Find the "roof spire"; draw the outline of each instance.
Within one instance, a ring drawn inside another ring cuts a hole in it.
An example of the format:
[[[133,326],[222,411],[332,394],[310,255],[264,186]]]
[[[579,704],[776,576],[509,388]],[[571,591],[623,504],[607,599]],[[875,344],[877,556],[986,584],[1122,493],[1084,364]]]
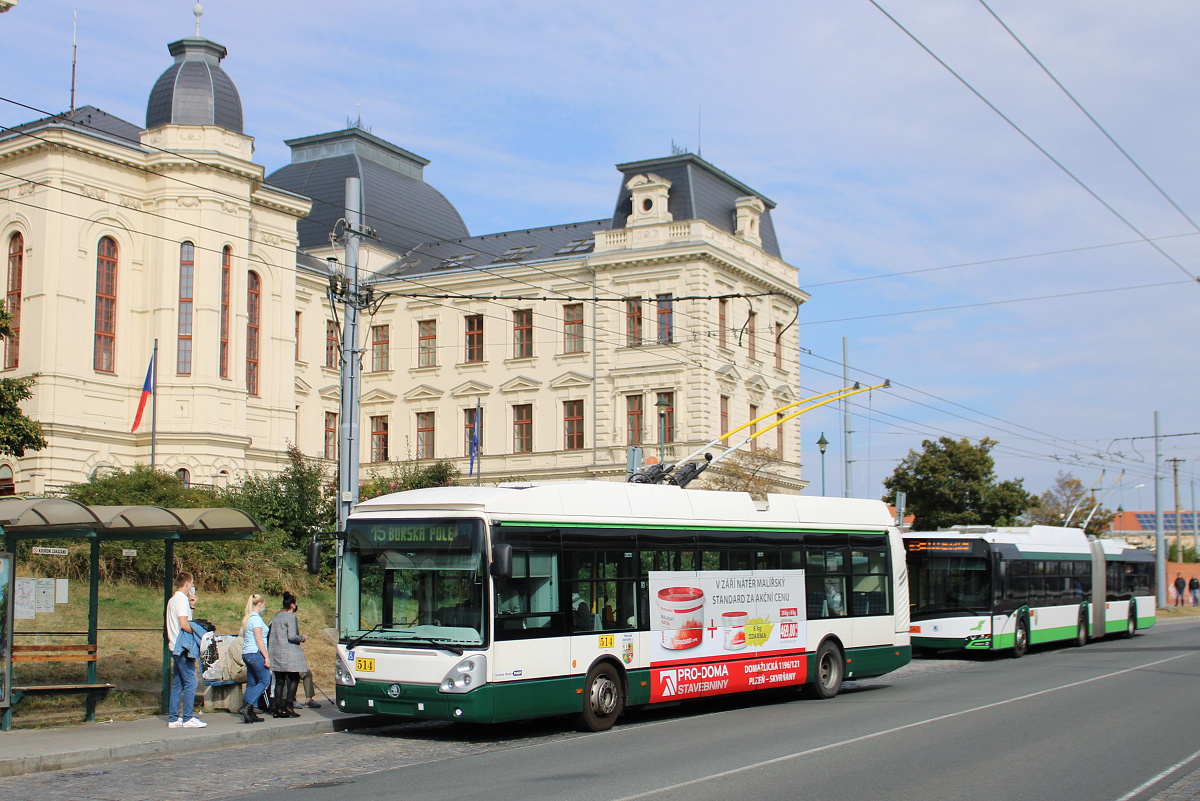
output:
[[[201,38],[201,19],[203,12],[203,8],[200,2],[196,2],[193,8],[193,13],[196,19],[196,27],[195,34],[196,38]]]

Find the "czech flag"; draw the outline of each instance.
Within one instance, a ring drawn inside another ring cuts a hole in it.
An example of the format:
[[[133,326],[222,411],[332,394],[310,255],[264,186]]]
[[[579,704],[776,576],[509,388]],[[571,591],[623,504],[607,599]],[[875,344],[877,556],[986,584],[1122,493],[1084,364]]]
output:
[[[139,426],[148,401],[153,392],[154,355],[152,355],[148,368],[143,386],[139,403],[132,427],[131,432],[136,432]]]

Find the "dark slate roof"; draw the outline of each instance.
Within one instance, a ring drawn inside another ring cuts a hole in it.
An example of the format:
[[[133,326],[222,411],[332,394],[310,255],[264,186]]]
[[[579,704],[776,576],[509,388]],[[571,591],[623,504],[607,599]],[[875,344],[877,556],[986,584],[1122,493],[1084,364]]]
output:
[[[227,52],[226,47],[202,38],[188,38],[167,45],[175,61],[158,79],[150,94],[147,106],[146,129],[165,124],[196,125],[215,125],[237,133],[243,133],[243,115],[240,97],[232,81],[219,65]]]
[[[378,276],[383,279],[402,277],[409,278],[431,273],[501,268],[519,262],[523,263],[568,258],[577,258],[593,251],[595,232],[611,228],[611,220],[604,219],[425,243],[378,271]]]
[[[632,176],[643,173],[653,173],[672,182],[668,208],[676,221],[702,219],[720,229],[733,233],[735,229],[735,202],[738,198],[752,196],[759,198],[766,207],[760,221],[760,232],[763,250],[782,259],[770,212],[777,204],[694,154],[686,153],[663,158],[615,165],[624,175],[612,223],[612,228],[624,228],[628,217],[632,213],[631,193],[624,185]]]
[[[314,201],[310,215],[298,223],[299,244],[302,250],[328,246],[330,233],[338,220],[344,217],[346,177],[361,178],[361,205],[366,226],[374,229],[378,237],[372,244],[400,255],[423,242],[469,237],[469,233],[458,211],[439,191],[423,180],[423,168],[428,161],[357,128],[287,141],[293,152],[293,162],[267,176],[269,184],[309,197]]]
[[[51,127],[61,127],[73,129],[88,135],[104,138],[134,149],[141,149],[140,140],[141,128],[133,124],[111,115],[93,106],[84,106],[72,112],[67,112],[18,125],[0,133],[0,140]]]

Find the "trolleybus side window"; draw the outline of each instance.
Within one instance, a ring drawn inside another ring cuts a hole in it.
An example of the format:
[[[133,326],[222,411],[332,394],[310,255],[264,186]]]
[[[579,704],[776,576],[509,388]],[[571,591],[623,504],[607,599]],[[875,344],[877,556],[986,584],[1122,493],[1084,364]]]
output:
[[[513,549],[511,578],[496,579],[496,638],[501,640],[559,636],[565,633],[560,605],[559,555],[555,553]]]
[[[821,619],[847,616],[848,608],[846,579],[849,571],[847,540],[845,534],[820,534],[805,536],[805,555],[807,610],[809,619]]]
[[[888,591],[889,581],[887,539],[882,535],[851,535],[851,550],[850,554],[852,577],[850,612],[856,616],[891,614],[892,602]]]
[[[637,597],[638,563],[632,550],[602,551],[567,551],[566,558],[567,589],[570,594],[570,625],[574,632],[585,632],[608,630],[628,630],[637,627]]]

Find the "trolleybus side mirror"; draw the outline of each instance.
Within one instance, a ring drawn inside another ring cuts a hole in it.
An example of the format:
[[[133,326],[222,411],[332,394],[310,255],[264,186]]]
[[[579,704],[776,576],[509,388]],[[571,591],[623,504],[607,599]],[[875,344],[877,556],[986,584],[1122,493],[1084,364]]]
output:
[[[512,546],[508,543],[497,543],[493,549],[493,558],[490,568],[490,572],[493,577],[502,578],[509,578],[512,574]]]
[[[319,574],[321,559],[321,545],[316,536],[314,535],[309,544],[307,554],[307,569],[310,574],[315,575]]]

